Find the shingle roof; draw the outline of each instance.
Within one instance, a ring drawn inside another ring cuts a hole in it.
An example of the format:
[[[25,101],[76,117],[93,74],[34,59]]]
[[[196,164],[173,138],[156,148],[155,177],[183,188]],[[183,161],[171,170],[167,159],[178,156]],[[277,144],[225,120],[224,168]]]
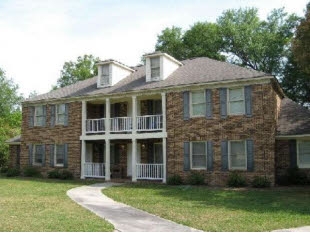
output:
[[[6,143],[10,144],[19,143],[21,142],[21,135],[19,135],[17,136],[7,140]]]
[[[310,110],[300,105],[288,98],[283,98],[281,104],[281,108],[278,121],[277,131],[277,135],[295,135],[310,134]]]
[[[145,66],[134,67],[135,72],[125,78],[113,86],[99,89],[97,87],[97,76],[60,89],[28,99],[24,102],[31,101],[35,101],[82,96],[88,96],[104,94],[111,94],[116,93],[153,89],[177,86],[213,82],[235,80],[239,80],[267,76],[268,74],[224,62],[214,60],[208,58],[202,57],[200,58],[190,59],[182,61],[183,66],[181,66],[167,78],[164,80],[156,82],[145,82]]]

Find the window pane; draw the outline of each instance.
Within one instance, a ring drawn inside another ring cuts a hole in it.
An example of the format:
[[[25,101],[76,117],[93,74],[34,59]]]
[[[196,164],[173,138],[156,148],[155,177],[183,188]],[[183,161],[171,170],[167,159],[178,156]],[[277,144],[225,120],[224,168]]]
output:
[[[204,103],[205,101],[205,99],[204,92],[192,92],[192,103]]]
[[[205,103],[201,103],[203,104],[196,104],[192,105],[192,112],[193,116],[198,116],[205,115],[206,110],[206,106]]]
[[[244,155],[245,153],[245,143],[242,141],[238,142],[231,142],[231,154],[236,155],[234,154],[239,154]]]
[[[245,146],[245,142],[243,141],[239,141],[241,142],[230,142],[230,162],[231,168],[245,168],[246,166]]]
[[[245,161],[246,163],[245,156],[243,155],[231,155],[231,167],[234,168],[245,168],[246,166]]]
[[[43,106],[36,106],[35,109],[36,116],[40,116],[43,115]]]
[[[61,104],[57,106],[57,112],[60,114],[64,114],[65,112],[65,104]]]
[[[103,65],[102,68],[102,75],[109,75],[109,65]]]
[[[43,161],[42,156],[43,158],[43,146],[41,145],[35,145],[34,152],[34,163],[41,164]]]
[[[206,167],[206,156],[205,154],[199,155],[194,155],[193,153],[192,158],[192,168],[201,168]]]
[[[58,122],[56,123],[64,124],[65,116],[63,115],[58,115]]]
[[[230,113],[244,113],[245,110],[244,101],[239,101],[237,102],[231,102],[230,105]]]
[[[56,145],[56,164],[63,164],[64,162],[64,145]]]
[[[299,151],[298,150],[299,157],[298,155],[299,161],[299,165],[309,165],[310,167],[310,142],[303,141],[298,144],[298,149]]]
[[[230,101],[234,101],[243,100],[243,88],[239,88],[241,89],[230,89],[229,92],[229,99]]]
[[[205,143],[203,142],[193,142],[192,145],[192,151],[193,155],[196,154],[205,154]]]
[[[150,59],[151,63],[151,68],[159,68],[160,64],[160,58],[158,57],[154,57],[156,58],[152,58]]]
[[[109,84],[109,75],[102,75],[100,81],[101,81],[101,85],[104,85]]]
[[[153,78],[161,76],[160,75],[160,68],[159,67],[157,68],[151,68],[151,77]]]

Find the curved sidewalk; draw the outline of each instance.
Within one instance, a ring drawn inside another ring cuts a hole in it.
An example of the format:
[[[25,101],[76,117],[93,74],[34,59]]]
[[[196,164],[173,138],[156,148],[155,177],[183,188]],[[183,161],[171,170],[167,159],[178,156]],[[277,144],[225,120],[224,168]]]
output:
[[[132,232],[183,232],[200,231],[195,229],[163,219],[154,215],[148,213],[126,205],[121,203],[116,202],[102,194],[101,190],[108,187],[120,184],[108,183],[101,183],[88,186],[84,186],[75,188],[67,191],[67,195],[73,200],[85,208],[91,211],[102,218],[108,221],[114,225],[115,230],[119,231]]]

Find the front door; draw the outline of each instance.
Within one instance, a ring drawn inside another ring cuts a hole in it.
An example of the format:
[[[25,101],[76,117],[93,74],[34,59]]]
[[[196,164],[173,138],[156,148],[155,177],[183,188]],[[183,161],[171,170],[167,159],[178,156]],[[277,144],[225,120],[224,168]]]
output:
[[[127,176],[132,176],[132,144],[130,143],[131,144],[127,144]],[[139,143],[137,143],[137,154],[136,159],[137,157],[137,163],[140,163],[141,161],[141,144]]]

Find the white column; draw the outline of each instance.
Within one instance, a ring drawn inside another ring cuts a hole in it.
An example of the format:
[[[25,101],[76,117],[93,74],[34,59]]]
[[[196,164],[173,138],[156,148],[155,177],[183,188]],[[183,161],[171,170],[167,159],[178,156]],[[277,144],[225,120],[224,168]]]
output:
[[[132,133],[135,134],[137,130],[137,100],[136,96],[132,96]],[[134,149],[134,146],[133,147]]]
[[[110,170],[110,141],[111,140],[107,139],[105,141],[105,180],[108,181],[112,178],[109,177],[111,177]]]
[[[110,99],[108,98],[106,98],[106,106],[105,104],[106,110],[105,125],[105,134],[110,134],[110,128],[111,130],[110,123]]]
[[[166,93],[161,93],[162,101],[162,107],[163,123],[163,132],[166,132]]]
[[[84,168],[86,153],[86,144],[85,140],[82,140],[81,149],[81,177],[80,175],[81,179],[85,179],[85,168],[84,170],[85,166]]]
[[[86,134],[86,127],[87,111],[87,104],[85,100],[83,100],[82,103],[82,135],[85,136]]]
[[[166,163],[167,165],[166,150],[166,140],[168,139],[164,138],[162,139],[163,153],[163,183],[166,183],[166,175],[167,177],[166,172],[167,167]]]
[[[136,164],[137,158],[137,141],[136,139],[132,139],[132,182],[136,182],[137,180]]]

